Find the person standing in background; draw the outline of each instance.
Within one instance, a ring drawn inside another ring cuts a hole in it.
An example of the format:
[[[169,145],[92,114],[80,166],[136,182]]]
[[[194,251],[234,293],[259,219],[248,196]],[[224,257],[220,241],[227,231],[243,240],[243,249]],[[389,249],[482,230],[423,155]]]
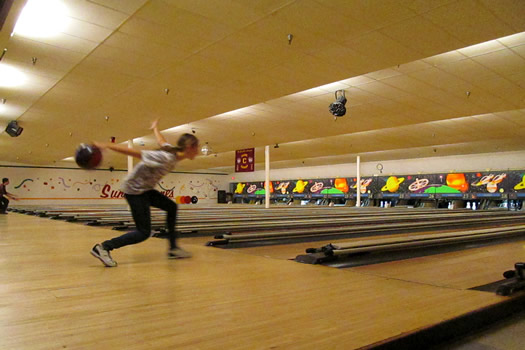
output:
[[[0,214],[7,214],[7,210],[9,203],[9,198],[13,200],[18,200],[17,197],[12,194],[8,193],[6,188],[9,183],[9,179],[7,178],[3,178],[2,180],[2,184],[0,184]]]

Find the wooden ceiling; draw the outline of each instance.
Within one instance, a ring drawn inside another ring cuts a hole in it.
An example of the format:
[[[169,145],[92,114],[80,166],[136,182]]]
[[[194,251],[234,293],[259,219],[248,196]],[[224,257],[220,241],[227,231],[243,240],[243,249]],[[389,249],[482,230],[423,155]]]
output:
[[[279,144],[279,148],[271,148],[272,168],[338,164],[355,162],[355,155],[361,155],[362,161],[371,161],[523,150],[525,145],[525,0],[94,0],[62,0],[68,11],[69,24],[60,34],[47,38],[32,38],[10,33],[26,1],[15,0],[0,34],[0,47],[9,49],[0,64],[17,68],[27,75],[26,83],[18,87],[0,87],[0,125],[3,130],[9,121],[16,119],[24,129],[21,137],[11,138],[4,131],[0,135],[0,161],[10,163],[73,166],[74,162],[62,160],[72,156],[78,143],[115,137],[118,143],[134,138],[138,148],[156,147],[148,130],[151,120],[158,118],[167,138],[176,141],[177,135],[194,130],[202,143],[208,142],[214,153],[181,163],[179,170],[209,170],[233,173],[235,149],[256,147],[256,169],[264,169],[264,146]],[[327,111],[338,89],[344,89],[348,99],[346,116],[336,119]],[[104,165],[125,168],[127,163],[124,156],[106,153]]]

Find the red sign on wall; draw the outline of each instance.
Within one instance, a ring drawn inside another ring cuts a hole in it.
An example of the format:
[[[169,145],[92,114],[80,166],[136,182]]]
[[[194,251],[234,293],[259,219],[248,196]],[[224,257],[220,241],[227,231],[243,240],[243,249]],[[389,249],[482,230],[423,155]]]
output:
[[[254,170],[254,148],[252,148],[248,149],[236,150],[235,168],[235,172],[253,172]]]

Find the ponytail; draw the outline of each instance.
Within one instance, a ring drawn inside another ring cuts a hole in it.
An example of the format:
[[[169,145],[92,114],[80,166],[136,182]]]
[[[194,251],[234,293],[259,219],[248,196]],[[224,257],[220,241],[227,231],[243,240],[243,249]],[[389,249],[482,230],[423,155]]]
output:
[[[199,140],[195,136],[191,134],[186,133],[182,135],[181,135],[177,142],[177,145],[174,147],[162,147],[161,149],[169,152],[173,154],[175,154],[179,152],[183,152],[188,148],[195,147],[199,144]]]

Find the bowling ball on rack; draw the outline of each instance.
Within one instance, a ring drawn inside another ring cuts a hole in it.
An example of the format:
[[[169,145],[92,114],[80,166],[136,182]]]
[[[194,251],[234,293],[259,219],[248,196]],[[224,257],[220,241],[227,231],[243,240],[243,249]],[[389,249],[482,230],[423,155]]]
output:
[[[75,153],[75,160],[78,166],[84,169],[94,169],[98,167],[102,161],[102,152],[97,146],[88,144],[80,144]]]
[[[198,197],[196,196],[192,196],[191,199],[191,203],[193,204],[197,204],[198,200]]]
[[[191,202],[191,197],[189,196],[184,196],[184,204],[190,204]]]

